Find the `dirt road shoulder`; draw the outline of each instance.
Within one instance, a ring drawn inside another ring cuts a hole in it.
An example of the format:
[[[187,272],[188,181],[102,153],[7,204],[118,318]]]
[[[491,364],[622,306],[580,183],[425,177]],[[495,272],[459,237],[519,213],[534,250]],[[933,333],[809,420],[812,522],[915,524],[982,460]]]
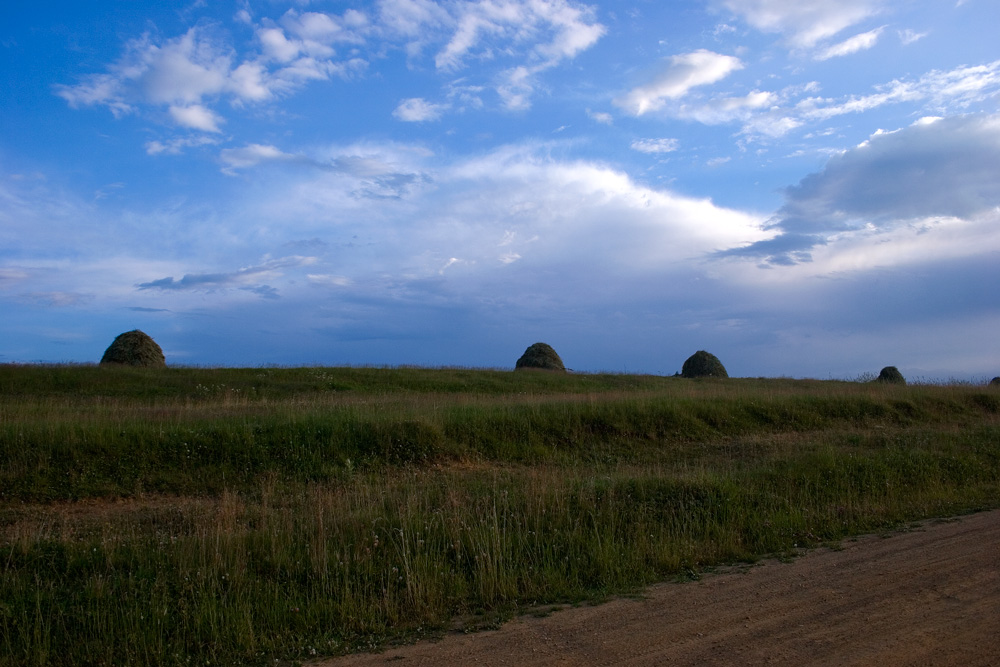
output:
[[[470,635],[450,634],[438,641],[397,648],[379,654],[357,655],[311,663],[313,667],[348,667],[374,665],[689,665],[895,665],[983,666],[1000,664],[1000,510],[953,519],[923,522],[913,529],[886,537],[868,536],[844,542],[839,550],[818,549],[790,562],[767,561],[752,567],[709,575],[696,582],[652,586],[641,600],[621,599],[597,606],[563,610],[545,618],[521,617],[497,630]]]

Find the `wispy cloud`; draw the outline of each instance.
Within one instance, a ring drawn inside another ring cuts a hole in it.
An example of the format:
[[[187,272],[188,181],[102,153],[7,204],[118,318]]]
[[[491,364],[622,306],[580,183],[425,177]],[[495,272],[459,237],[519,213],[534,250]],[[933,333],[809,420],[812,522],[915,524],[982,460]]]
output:
[[[899,30],[898,33],[899,37],[902,44],[907,45],[913,44],[927,36],[929,32],[917,32],[911,29]]]
[[[820,42],[836,35],[842,31],[884,11],[887,3],[883,0],[839,0],[835,2],[824,0],[721,0],[721,5],[743,19],[757,30],[784,34],[796,48],[811,48]]]
[[[876,44],[885,27],[885,26],[856,35],[843,41],[825,48],[814,56],[816,60],[828,60],[832,58],[847,56],[862,51],[870,49]]]
[[[528,56],[549,66],[572,57],[593,45],[605,32],[605,28],[593,18],[593,11],[586,7],[566,0],[507,0],[503,2],[479,1],[450,4],[449,28],[452,33],[447,43],[434,58],[438,69],[453,70],[460,69],[468,58],[490,57],[497,41],[506,42],[515,47],[528,44]],[[419,14],[436,24],[440,23],[441,15],[426,10]],[[545,39],[538,39],[537,35],[545,35]],[[412,17],[419,12],[411,12]]]
[[[594,111],[587,108],[586,113],[591,119],[599,123],[606,125],[612,125],[614,121],[614,118],[611,113]]]
[[[146,152],[150,155],[158,155],[162,154],[171,155],[179,155],[183,153],[185,149],[209,145],[217,145],[220,141],[219,139],[204,135],[196,135],[169,139],[164,141],[156,140],[149,141],[145,145]]]
[[[741,123],[741,134],[749,138],[779,138],[799,128],[824,122],[839,116],[866,113],[889,105],[909,103],[925,115],[936,114],[960,113],[1000,93],[1000,60],[981,65],[963,66],[950,70],[933,70],[916,79],[899,79],[877,85],[872,93],[839,97],[824,97],[816,95],[818,87],[813,84],[791,87],[778,91],[756,91],[740,96],[731,96],[724,93],[671,104],[660,98],[657,103],[667,115],[708,125]],[[644,97],[635,94],[630,99],[638,104],[653,104]]]
[[[10,267],[0,267],[0,288],[5,288],[29,278],[29,274],[26,270]]]
[[[807,98],[796,104],[795,115],[808,120],[825,120],[836,116],[867,111],[884,105],[905,102],[926,102],[933,108],[958,110],[984,100],[1000,90],[1000,60],[984,65],[960,67],[949,71],[931,71],[915,81],[900,79],[878,86],[875,93],[843,99]]]
[[[656,154],[672,152],[677,150],[679,146],[679,141],[674,138],[660,138],[656,139],[642,139],[636,140],[631,143],[631,148],[639,152]]]
[[[393,113],[393,116],[400,120],[408,122],[420,122],[431,121],[440,119],[444,111],[448,109],[448,105],[444,104],[435,104],[421,98],[411,98],[401,101]]]
[[[304,159],[304,157],[286,153],[272,145],[256,144],[249,144],[240,148],[225,148],[220,153],[220,158],[224,165],[223,172],[232,174],[238,170],[254,167],[262,163],[276,161],[296,161]]]
[[[736,70],[742,69],[743,65],[738,58],[702,49],[694,52],[672,56],[661,70],[649,82],[634,88],[621,97],[615,100],[615,104],[634,116],[640,116],[663,107],[666,101],[681,98],[694,88],[715,83],[723,79]]]
[[[93,301],[95,297],[95,294],[66,291],[49,291],[45,292],[33,292],[23,293],[19,296],[22,301],[51,307],[61,308],[77,306]]]
[[[290,256],[282,258],[270,260],[258,265],[242,268],[235,271],[216,273],[186,274],[180,279],[176,279],[171,276],[139,284],[135,286],[140,290],[184,291],[210,291],[233,288],[246,290],[268,298],[277,297],[277,291],[269,285],[261,284],[261,280],[272,279],[281,276],[283,270],[297,268],[313,264],[317,261],[315,257]]]

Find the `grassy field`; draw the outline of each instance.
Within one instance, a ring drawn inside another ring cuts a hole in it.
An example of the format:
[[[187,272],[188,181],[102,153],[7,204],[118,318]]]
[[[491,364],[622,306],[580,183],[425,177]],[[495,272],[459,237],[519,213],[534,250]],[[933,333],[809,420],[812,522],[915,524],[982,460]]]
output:
[[[461,369],[371,368],[143,369],[0,365],[0,665],[265,664],[366,649],[456,628],[488,628],[515,614],[636,591],[653,581],[692,576],[711,565],[758,559],[926,518],[1000,507],[1000,389],[980,386],[912,386],[777,379],[690,380],[654,376],[558,374]]]

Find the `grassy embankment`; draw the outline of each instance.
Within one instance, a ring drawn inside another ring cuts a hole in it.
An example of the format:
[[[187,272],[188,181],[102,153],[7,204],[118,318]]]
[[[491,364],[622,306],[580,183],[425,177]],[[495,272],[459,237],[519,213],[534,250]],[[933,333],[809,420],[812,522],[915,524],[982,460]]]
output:
[[[770,379],[702,381],[626,375],[562,375],[450,369],[171,369],[155,371],[74,366],[0,366],[0,664],[258,664],[356,650],[455,626],[479,628],[537,606],[597,599],[723,562],[746,561],[925,518],[1000,506],[1000,390],[973,386],[908,386]]]

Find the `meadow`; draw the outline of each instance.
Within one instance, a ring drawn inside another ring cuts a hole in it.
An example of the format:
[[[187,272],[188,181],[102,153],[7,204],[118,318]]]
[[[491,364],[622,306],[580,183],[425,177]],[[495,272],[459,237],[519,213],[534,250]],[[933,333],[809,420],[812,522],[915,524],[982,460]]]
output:
[[[275,665],[379,647],[449,631],[491,628],[519,613],[546,613],[556,605],[587,603],[638,591],[654,581],[695,578],[712,566],[785,555],[859,534],[897,529],[912,521],[1000,507],[1000,388],[966,384],[901,386],[876,383],[778,379],[715,379],[468,369],[378,368],[136,368],[77,365],[0,365],[0,665]]]

